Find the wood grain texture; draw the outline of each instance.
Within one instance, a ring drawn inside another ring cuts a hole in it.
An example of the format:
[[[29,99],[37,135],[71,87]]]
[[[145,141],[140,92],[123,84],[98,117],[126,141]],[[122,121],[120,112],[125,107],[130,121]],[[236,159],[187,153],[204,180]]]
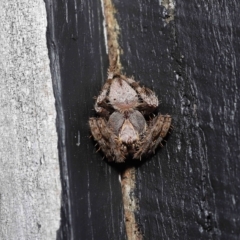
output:
[[[163,148],[137,168],[136,184],[137,190],[134,194],[139,198],[139,211],[136,215],[145,239],[239,239],[239,216],[240,212],[239,199],[240,174],[239,165],[240,156],[239,123],[239,57],[240,53],[239,16],[240,3],[236,1],[172,1],[125,1],[113,0],[120,29],[120,47],[123,52],[120,60],[126,75],[131,76],[156,92],[161,102],[158,112],[172,115],[174,130]],[[101,160],[101,154],[94,152],[94,143],[89,139],[88,118],[93,115],[93,96],[97,96],[105,80],[108,63],[104,41],[101,3],[97,1],[67,1],[55,3],[49,0],[48,4],[52,10],[49,27],[50,36],[48,40],[51,52],[57,52],[59,60],[58,80],[63,90],[61,94],[66,132],[61,136],[66,139],[66,147],[67,165],[69,184],[68,201],[63,202],[64,217],[60,231],[59,239],[100,239],[126,239],[124,226],[120,184],[118,180],[118,171]]]
[[[93,97],[97,96],[107,76],[108,61],[108,57],[105,46],[103,28],[103,15],[100,1],[91,0],[93,1],[66,1],[62,2],[50,1],[46,1],[48,16],[48,44],[50,52],[52,71],[56,97],[59,101],[57,105],[59,116],[62,120],[58,122],[58,129],[60,140],[63,144],[59,148],[61,153],[66,154],[61,160],[63,186],[65,190],[63,197],[62,214],[62,224],[58,235],[58,239],[125,239],[126,234],[124,222],[121,191],[121,186],[119,180],[119,173],[109,165],[102,161],[103,155],[96,153],[95,143],[90,137],[90,130],[88,124],[88,120],[90,116],[94,116],[94,101]]]
[[[236,1],[229,3],[225,1],[209,1],[202,3],[195,1],[176,1],[174,21],[167,22],[168,10],[157,2],[144,1],[133,1],[129,2],[115,1],[115,5],[118,10],[118,21],[120,26],[121,46],[123,50],[122,64],[128,74],[132,74],[146,85],[153,88],[163,103],[159,107],[161,113],[170,113],[173,117],[174,130],[165,147],[156,154],[150,161],[138,168],[136,180],[138,191],[140,211],[138,217],[146,239],[239,239],[239,233],[239,173],[239,69],[239,27],[237,23],[239,19],[237,12],[240,6]]]
[[[50,71],[48,53],[46,42],[46,29],[47,23],[45,6],[43,1],[15,0],[17,1],[0,1],[0,23],[1,27],[0,42],[1,49],[0,62],[0,107],[1,111],[0,118],[0,133],[1,137],[0,148],[0,240],[33,239],[45,240],[56,238],[56,233],[60,225],[60,208],[61,192],[60,175],[57,145],[56,116]]]

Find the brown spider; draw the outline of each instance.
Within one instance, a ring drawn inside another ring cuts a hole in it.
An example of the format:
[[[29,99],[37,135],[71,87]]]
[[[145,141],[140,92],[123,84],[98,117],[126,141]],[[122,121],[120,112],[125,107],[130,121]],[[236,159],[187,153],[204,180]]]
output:
[[[99,145],[100,148],[106,156],[109,161],[124,162],[129,155],[135,159],[141,159],[142,155],[146,155],[155,152],[155,150],[167,134],[171,126],[171,116],[167,115],[159,115],[147,122],[145,118],[149,116],[158,107],[158,99],[153,91],[145,87],[141,87],[137,82],[132,79],[114,72],[108,71],[108,79],[104,85],[100,94],[96,99],[95,108],[96,112],[101,116],[98,118],[90,118],[89,123],[92,135]]]

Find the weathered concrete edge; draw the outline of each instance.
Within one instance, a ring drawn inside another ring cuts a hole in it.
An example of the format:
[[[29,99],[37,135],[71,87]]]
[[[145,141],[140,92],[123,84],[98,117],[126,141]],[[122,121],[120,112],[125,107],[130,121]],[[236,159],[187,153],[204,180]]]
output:
[[[60,201],[61,189],[59,165],[57,146],[57,136],[55,123],[56,119],[56,112],[54,101],[45,34],[47,23],[44,2],[40,0],[33,2],[26,0],[22,1],[17,0],[12,2],[2,2],[0,8],[1,29],[0,44],[1,48],[0,65],[1,92],[0,101],[1,114],[0,121],[1,126],[0,131],[2,138],[0,146],[0,167],[1,171],[0,178],[0,239],[4,240],[21,239],[55,239],[60,220]]]

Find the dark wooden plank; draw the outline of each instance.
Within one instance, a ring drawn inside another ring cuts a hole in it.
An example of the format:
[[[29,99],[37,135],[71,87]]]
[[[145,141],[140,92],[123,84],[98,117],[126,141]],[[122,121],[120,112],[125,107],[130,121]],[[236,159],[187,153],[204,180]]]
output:
[[[126,236],[123,217],[121,189],[119,179],[118,172],[101,160],[102,157],[100,153],[95,153],[94,142],[89,138],[90,134],[88,124],[88,118],[94,115],[93,107],[94,101],[93,97],[99,93],[101,86],[105,81],[107,72],[108,60],[104,44],[103,27],[103,19],[100,1],[52,1],[48,0],[46,4],[48,13],[49,32],[48,37],[48,42],[52,67],[52,76],[54,81],[55,95],[57,100],[58,116],[58,127],[59,137],[63,144],[59,144],[61,157],[63,192],[62,223],[58,239],[125,239]],[[66,159],[63,157],[66,150]],[[63,116],[61,116],[61,107],[63,112]],[[56,61],[59,57],[59,63]]]
[[[239,167],[239,96],[239,51],[240,47],[239,30],[239,3],[235,2],[219,1],[202,2],[196,1],[176,1],[174,20],[168,23],[170,12],[156,1],[120,1],[114,0],[115,6],[118,11],[117,15],[121,29],[121,44],[123,51],[122,64],[127,74],[133,75],[143,83],[156,91],[162,103],[159,108],[161,113],[168,113],[173,116],[175,128],[166,145],[150,160],[137,169],[137,193],[140,209],[137,215],[146,239],[239,239],[239,216],[240,212],[239,201],[240,172]]]
[[[172,115],[174,120],[174,132],[169,136],[167,144],[146,162],[137,168],[137,187],[136,194],[139,200],[139,211],[136,215],[146,239],[239,239],[239,216],[240,212],[239,201],[240,172],[239,167],[239,83],[239,55],[240,46],[239,23],[240,17],[238,13],[240,3],[233,1],[176,1],[174,16],[172,9],[166,7],[171,1],[146,1],[121,1],[115,0],[116,14],[120,28],[120,44],[123,51],[121,62],[127,75],[132,75],[142,83],[156,92],[162,102],[158,110],[163,114],[168,113]],[[103,40],[101,4],[97,1],[80,1],[74,5],[74,1],[53,2],[47,1],[49,28],[48,41],[52,66],[52,71],[56,95],[59,119],[61,119],[61,105],[64,112],[64,121],[58,123],[60,142],[60,155],[63,156],[65,148],[67,153],[66,162],[62,156],[63,206],[62,224],[59,234],[59,239],[97,239],[125,239],[120,186],[118,180],[118,172],[101,160],[101,154],[95,154],[94,143],[88,139],[89,131],[87,124],[88,117],[94,114],[92,110],[93,102],[92,96],[97,95],[105,79],[108,62]],[[64,172],[68,168],[70,190],[68,191],[68,180]],[[56,93],[59,82],[62,87],[62,93]],[[79,132],[81,144],[77,146]],[[66,136],[66,147],[63,140]],[[59,66],[56,60],[59,56]]]
[[[239,72],[240,40],[238,23],[240,19],[239,13],[240,3],[237,1],[230,2],[226,1],[211,1],[207,3],[201,3],[194,1],[189,4],[179,2],[178,9],[179,20],[177,23],[177,29],[179,37],[179,49],[185,50],[184,67],[185,74],[189,80],[192,93],[195,99],[197,110],[195,119],[195,128],[199,130],[195,133],[198,149],[197,168],[192,176],[200,176],[201,184],[195,180],[195,186],[199,195],[199,200],[196,207],[201,214],[195,213],[199,228],[200,236],[206,236],[214,238],[229,239],[239,239],[240,235],[239,226],[239,218],[240,208],[239,203],[240,189],[239,149],[240,151],[239,138],[239,96],[240,76]],[[197,170],[200,171],[197,175]]]

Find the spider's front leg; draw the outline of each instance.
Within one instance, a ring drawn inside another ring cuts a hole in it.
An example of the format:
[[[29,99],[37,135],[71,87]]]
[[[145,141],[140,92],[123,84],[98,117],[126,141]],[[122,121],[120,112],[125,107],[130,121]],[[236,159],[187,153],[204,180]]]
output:
[[[94,107],[96,111],[100,116],[105,117],[108,119],[111,111],[113,110],[111,106],[108,103],[108,97],[107,95],[112,82],[112,79],[108,79],[105,84],[104,84],[100,93],[96,100]]]
[[[125,158],[127,154],[127,150],[125,146],[121,143],[117,137],[113,132],[107,125],[105,120],[102,118],[90,118],[89,121],[91,132],[94,138],[98,143],[100,148],[106,156],[109,161],[124,162]]]
[[[148,128],[145,136],[141,141],[139,148],[139,149],[134,155],[134,159],[140,159],[142,155],[146,155],[155,152],[155,150],[160,143],[167,134],[171,126],[171,116],[169,115],[159,115],[154,118],[150,124]]]

